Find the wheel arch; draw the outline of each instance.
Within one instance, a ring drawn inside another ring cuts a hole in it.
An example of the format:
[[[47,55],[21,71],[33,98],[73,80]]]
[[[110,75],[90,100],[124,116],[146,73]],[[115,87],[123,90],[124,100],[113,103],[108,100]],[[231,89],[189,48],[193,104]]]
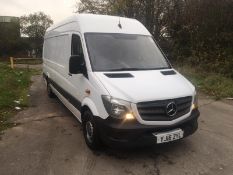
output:
[[[99,116],[99,113],[96,107],[96,106],[93,101],[89,98],[85,98],[82,103],[81,112],[81,116],[83,116],[83,114],[86,110],[90,110],[94,117],[95,116]]]

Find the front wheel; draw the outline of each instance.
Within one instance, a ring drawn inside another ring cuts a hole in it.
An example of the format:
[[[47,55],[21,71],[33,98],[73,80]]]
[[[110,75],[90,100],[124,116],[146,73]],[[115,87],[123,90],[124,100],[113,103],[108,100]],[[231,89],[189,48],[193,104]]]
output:
[[[84,112],[82,119],[83,119],[82,123],[83,127],[83,132],[85,140],[86,143],[89,148],[93,150],[98,150],[100,148],[101,144],[98,131],[97,126],[94,120],[94,117],[91,112],[87,110],[87,111]]]

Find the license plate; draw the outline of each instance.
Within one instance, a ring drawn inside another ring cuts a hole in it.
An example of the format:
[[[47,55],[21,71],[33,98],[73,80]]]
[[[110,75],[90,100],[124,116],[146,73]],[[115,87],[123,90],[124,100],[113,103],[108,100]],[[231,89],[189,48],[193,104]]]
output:
[[[183,130],[179,129],[175,130],[169,131],[168,132],[158,133],[153,133],[153,134],[157,139],[157,143],[163,143],[170,142],[175,140],[179,140],[179,139],[183,138],[184,133]]]

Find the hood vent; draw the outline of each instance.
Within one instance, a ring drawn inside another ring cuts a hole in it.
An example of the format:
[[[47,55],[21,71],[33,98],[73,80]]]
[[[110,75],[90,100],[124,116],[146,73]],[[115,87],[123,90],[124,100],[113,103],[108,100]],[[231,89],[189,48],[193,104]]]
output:
[[[162,71],[160,72],[164,75],[175,75],[177,73],[173,70],[168,70],[170,71]]]
[[[104,75],[110,78],[130,78],[134,77],[132,74],[128,73],[105,73]]]

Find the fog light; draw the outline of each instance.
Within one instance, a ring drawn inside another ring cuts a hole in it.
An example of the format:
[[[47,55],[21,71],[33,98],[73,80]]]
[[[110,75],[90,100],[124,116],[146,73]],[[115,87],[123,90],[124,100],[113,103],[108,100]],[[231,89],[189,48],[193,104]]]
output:
[[[135,118],[134,117],[133,114],[129,113],[128,112],[125,116],[126,121],[127,120],[131,120]]]
[[[194,99],[192,106],[192,110],[199,108],[198,107],[198,99],[197,94],[195,94]]]

